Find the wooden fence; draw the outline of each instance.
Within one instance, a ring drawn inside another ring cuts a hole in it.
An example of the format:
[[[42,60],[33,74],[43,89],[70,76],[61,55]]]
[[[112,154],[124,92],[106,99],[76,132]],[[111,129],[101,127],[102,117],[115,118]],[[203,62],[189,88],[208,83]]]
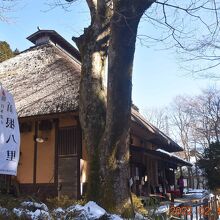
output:
[[[175,206],[172,204],[170,204],[169,213],[171,219],[175,219],[192,220],[218,220],[220,215],[220,202],[218,197],[214,196],[212,198],[208,199],[209,198],[205,198],[201,201],[203,202],[191,202],[180,204],[179,206]]]

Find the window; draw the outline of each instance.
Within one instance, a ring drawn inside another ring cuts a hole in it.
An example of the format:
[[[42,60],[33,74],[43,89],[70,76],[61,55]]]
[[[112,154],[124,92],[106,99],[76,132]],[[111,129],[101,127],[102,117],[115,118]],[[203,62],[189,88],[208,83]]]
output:
[[[77,127],[64,127],[66,128],[61,128],[59,129],[58,140],[58,155],[77,155],[77,150],[78,140],[77,136],[78,137]]]

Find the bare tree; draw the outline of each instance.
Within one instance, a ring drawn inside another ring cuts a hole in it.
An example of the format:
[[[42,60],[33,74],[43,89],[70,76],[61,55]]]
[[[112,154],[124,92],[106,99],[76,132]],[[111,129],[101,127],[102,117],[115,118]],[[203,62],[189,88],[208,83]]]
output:
[[[183,154],[179,154],[185,159],[192,162],[192,157],[194,162],[200,159],[205,148],[209,147],[212,142],[219,142],[220,134],[220,90],[214,87],[210,87],[207,89],[202,90],[200,94],[196,96],[177,96],[170,105],[167,107],[168,111],[167,110],[169,121],[170,134],[184,149]],[[164,128],[165,121],[164,108],[159,109],[149,110],[146,113],[148,120],[160,128]],[[194,185],[194,181],[192,181],[192,177],[195,176],[197,180],[197,189],[202,179],[199,175],[200,171],[195,163],[195,169],[188,169],[189,177],[189,185],[192,186]]]
[[[177,96],[171,105],[172,113],[170,116],[171,123],[173,127],[176,131],[179,141],[183,147],[184,148],[185,158],[188,161],[190,161],[190,154],[191,132],[193,117],[191,108],[190,103],[191,97]]]
[[[167,107],[162,107],[164,108],[145,108],[144,113],[144,115],[149,122],[151,123],[166,134],[169,135],[169,112]]]
[[[179,62],[182,68],[187,71],[195,77],[209,77],[215,79],[219,79],[220,76],[214,72],[219,67],[220,63],[219,48],[220,48],[219,33],[219,14],[220,2],[215,0],[211,1],[207,0],[195,1],[184,1],[178,2],[171,0],[166,1],[155,1],[158,3],[153,5],[150,10],[146,11],[144,19],[152,23],[152,29],[156,29],[154,36],[149,33],[148,35],[140,35],[140,41],[148,45],[150,39],[152,43],[158,44],[158,42],[167,42],[167,48],[175,48],[180,59]],[[157,31],[158,29],[163,30],[163,32]]]
[[[13,9],[16,5],[18,1],[19,0],[0,0],[0,22],[3,21],[1,22],[6,22],[10,19],[9,18],[8,14],[12,12]]]
[[[193,140],[194,140],[192,134],[192,127],[194,120],[192,112],[191,103],[191,98],[186,96],[177,96],[171,106],[172,112],[170,116],[171,124],[173,129],[180,144],[184,149],[184,158],[188,161],[190,161],[191,157],[191,150],[192,150],[194,146],[192,146]],[[192,178],[192,168],[188,166],[188,187],[192,187],[193,183]]]
[[[177,137],[179,134],[179,142],[184,148],[185,155],[185,159],[190,160],[191,157],[195,158],[196,162],[201,156],[201,152],[206,148],[209,147],[212,142],[219,142],[220,128],[220,91],[215,88],[209,88],[202,91],[200,95],[193,97],[186,97],[180,96],[176,98],[173,104],[173,109],[171,118],[173,123],[174,127],[171,127],[176,131]],[[189,173],[189,180],[193,174],[192,170],[190,168]],[[195,174],[199,174],[198,173],[198,169],[196,165]],[[200,180],[197,175],[197,187]],[[189,181],[190,185],[193,181]]]
[[[87,0],[88,5],[91,17],[91,22],[90,26],[84,29],[84,33],[79,38],[73,37],[80,51],[82,60],[82,71],[80,87],[80,120],[83,132],[84,141],[88,151],[89,169],[88,196],[89,198],[99,202],[109,210],[115,210],[122,211],[129,199],[129,189],[127,184],[129,176],[129,132],[131,101],[133,59],[135,50],[135,44],[137,36],[137,31],[140,20],[145,12],[145,19],[165,31],[165,37],[159,40],[172,38],[175,42],[175,46],[189,51],[194,49],[194,47],[190,48],[185,43],[194,36],[192,35],[193,27],[190,25],[185,25],[190,21],[194,23],[194,27],[203,26],[209,36],[214,39],[218,30],[218,18],[217,13],[218,7],[215,1],[211,0],[204,0],[200,1],[196,0],[181,1],[167,0],[160,1],[152,0]],[[102,79],[105,72],[106,60],[108,55],[108,76],[107,99],[106,97]],[[210,15],[206,23],[203,19],[202,14],[206,16],[208,12]],[[209,24],[211,14],[215,21],[213,24]],[[154,39],[152,36],[146,37],[149,39]],[[187,27],[188,31],[184,28]]]
[[[193,110],[193,114],[196,119],[196,123],[194,124],[194,128],[195,134],[201,145],[205,147],[209,146],[211,142],[219,142],[220,136],[220,90],[219,90],[215,88],[209,88],[207,89],[202,91],[201,95],[198,96],[194,98],[194,101],[192,105]]]

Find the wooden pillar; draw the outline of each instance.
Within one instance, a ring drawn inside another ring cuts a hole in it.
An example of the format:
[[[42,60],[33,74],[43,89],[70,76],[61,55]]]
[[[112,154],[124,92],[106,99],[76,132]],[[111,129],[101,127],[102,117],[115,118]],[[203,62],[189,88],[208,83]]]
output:
[[[163,161],[162,172],[162,183],[163,193],[165,194],[166,193],[166,189],[165,178],[165,164]]]
[[[158,186],[159,185],[158,180],[158,160],[155,160],[155,185]]]
[[[155,194],[155,171],[154,166],[155,168],[154,163],[154,162],[152,158],[151,157],[150,163],[151,167],[150,165],[151,176],[150,174],[151,178],[151,185],[154,192]]]
[[[165,170],[166,170],[164,166],[163,177],[163,181],[164,189],[164,193],[166,193],[166,174]]]
[[[174,191],[176,191],[176,178],[175,169],[173,169],[174,175],[173,174],[174,180],[173,179],[174,182]]]
[[[147,189],[148,194],[152,193],[151,192],[151,187],[150,189],[151,181],[151,176],[150,165],[150,161],[149,157],[146,157],[147,163],[147,174],[148,178],[147,176],[148,180]]]
[[[54,182],[56,189],[57,197],[58,195],[58,139],[59,119],[54,119],[55,127],[55,146],[54,161]]]
[[[33,182],[34,186],[36,186],[36,182],[37,168],[37,152],[38,144],[36,140],[36,139],[38,136],[38,121],[35,121],[35,128],[34,143],[34,157],[33,172]]]

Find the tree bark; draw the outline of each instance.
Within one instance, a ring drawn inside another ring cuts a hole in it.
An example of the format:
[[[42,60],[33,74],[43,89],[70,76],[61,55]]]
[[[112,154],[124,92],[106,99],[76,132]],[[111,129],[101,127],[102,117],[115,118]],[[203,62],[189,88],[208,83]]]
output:
[[[78,38],[73,38],[77,45],[80,51],[82,61],[81,70],[80,92],[79,105],[79,113],[81,126],[83,133],[83,140],[87,150],[88,170],[88,176],[87,199],[99,202],[100,200],[100,180],[99,175],[100,163],[99,158],[100,158],[98,146],[104,130],[106,113],[106,92],[103,83],[103,79],[105,72],[109,38],[109,23],[111,16],[111,10],[104,3],[94,4],[88,0],[88,4],[90,8],[91,18],[91,25],[83,31],[85,33]]]
[[[131,114],[131,108],[132,72],[137,30],[140,19],[144,12],[154,2],[151,0],[102,0],[99,1],[87,0],[90,9],[91,17],[91,25],[85,30],[83,35],[74,39],[81,53],[82,63],[80,89],[80,103],[79,107],[80,121],[83,132],[83,139],[87,149],[89,166],[88,187],[87,199],[96,201],[109,211],[110,210],[121,212],[123,207],[129,200],[129,190],[128,186],[129,170],[129,129]],[[106,107],[106,96],[103,84],[103,78],[106,63],[107,53],[109,53],[107,103]],[[108,47],[109,39],[110,35],[110,48]]]
[[[129,131],[131,116],[131,102],[132,80],[132,72],[136,38],[138,25],[141,17],[145,10],[150,6],[152,2],[144,1],[120,0],[122,1],[114,1],[113,15],[110,27],[110,38],[108,62],[108,77],[107,100],[106,121],[105,130],[102,141],[100,145],[101,153],[101,167],[102,189],[103,195],[102,204],[106,209],[121,212],[123,212],[123,208],[129,203],[129,188],[128,184],[129,174]]]

